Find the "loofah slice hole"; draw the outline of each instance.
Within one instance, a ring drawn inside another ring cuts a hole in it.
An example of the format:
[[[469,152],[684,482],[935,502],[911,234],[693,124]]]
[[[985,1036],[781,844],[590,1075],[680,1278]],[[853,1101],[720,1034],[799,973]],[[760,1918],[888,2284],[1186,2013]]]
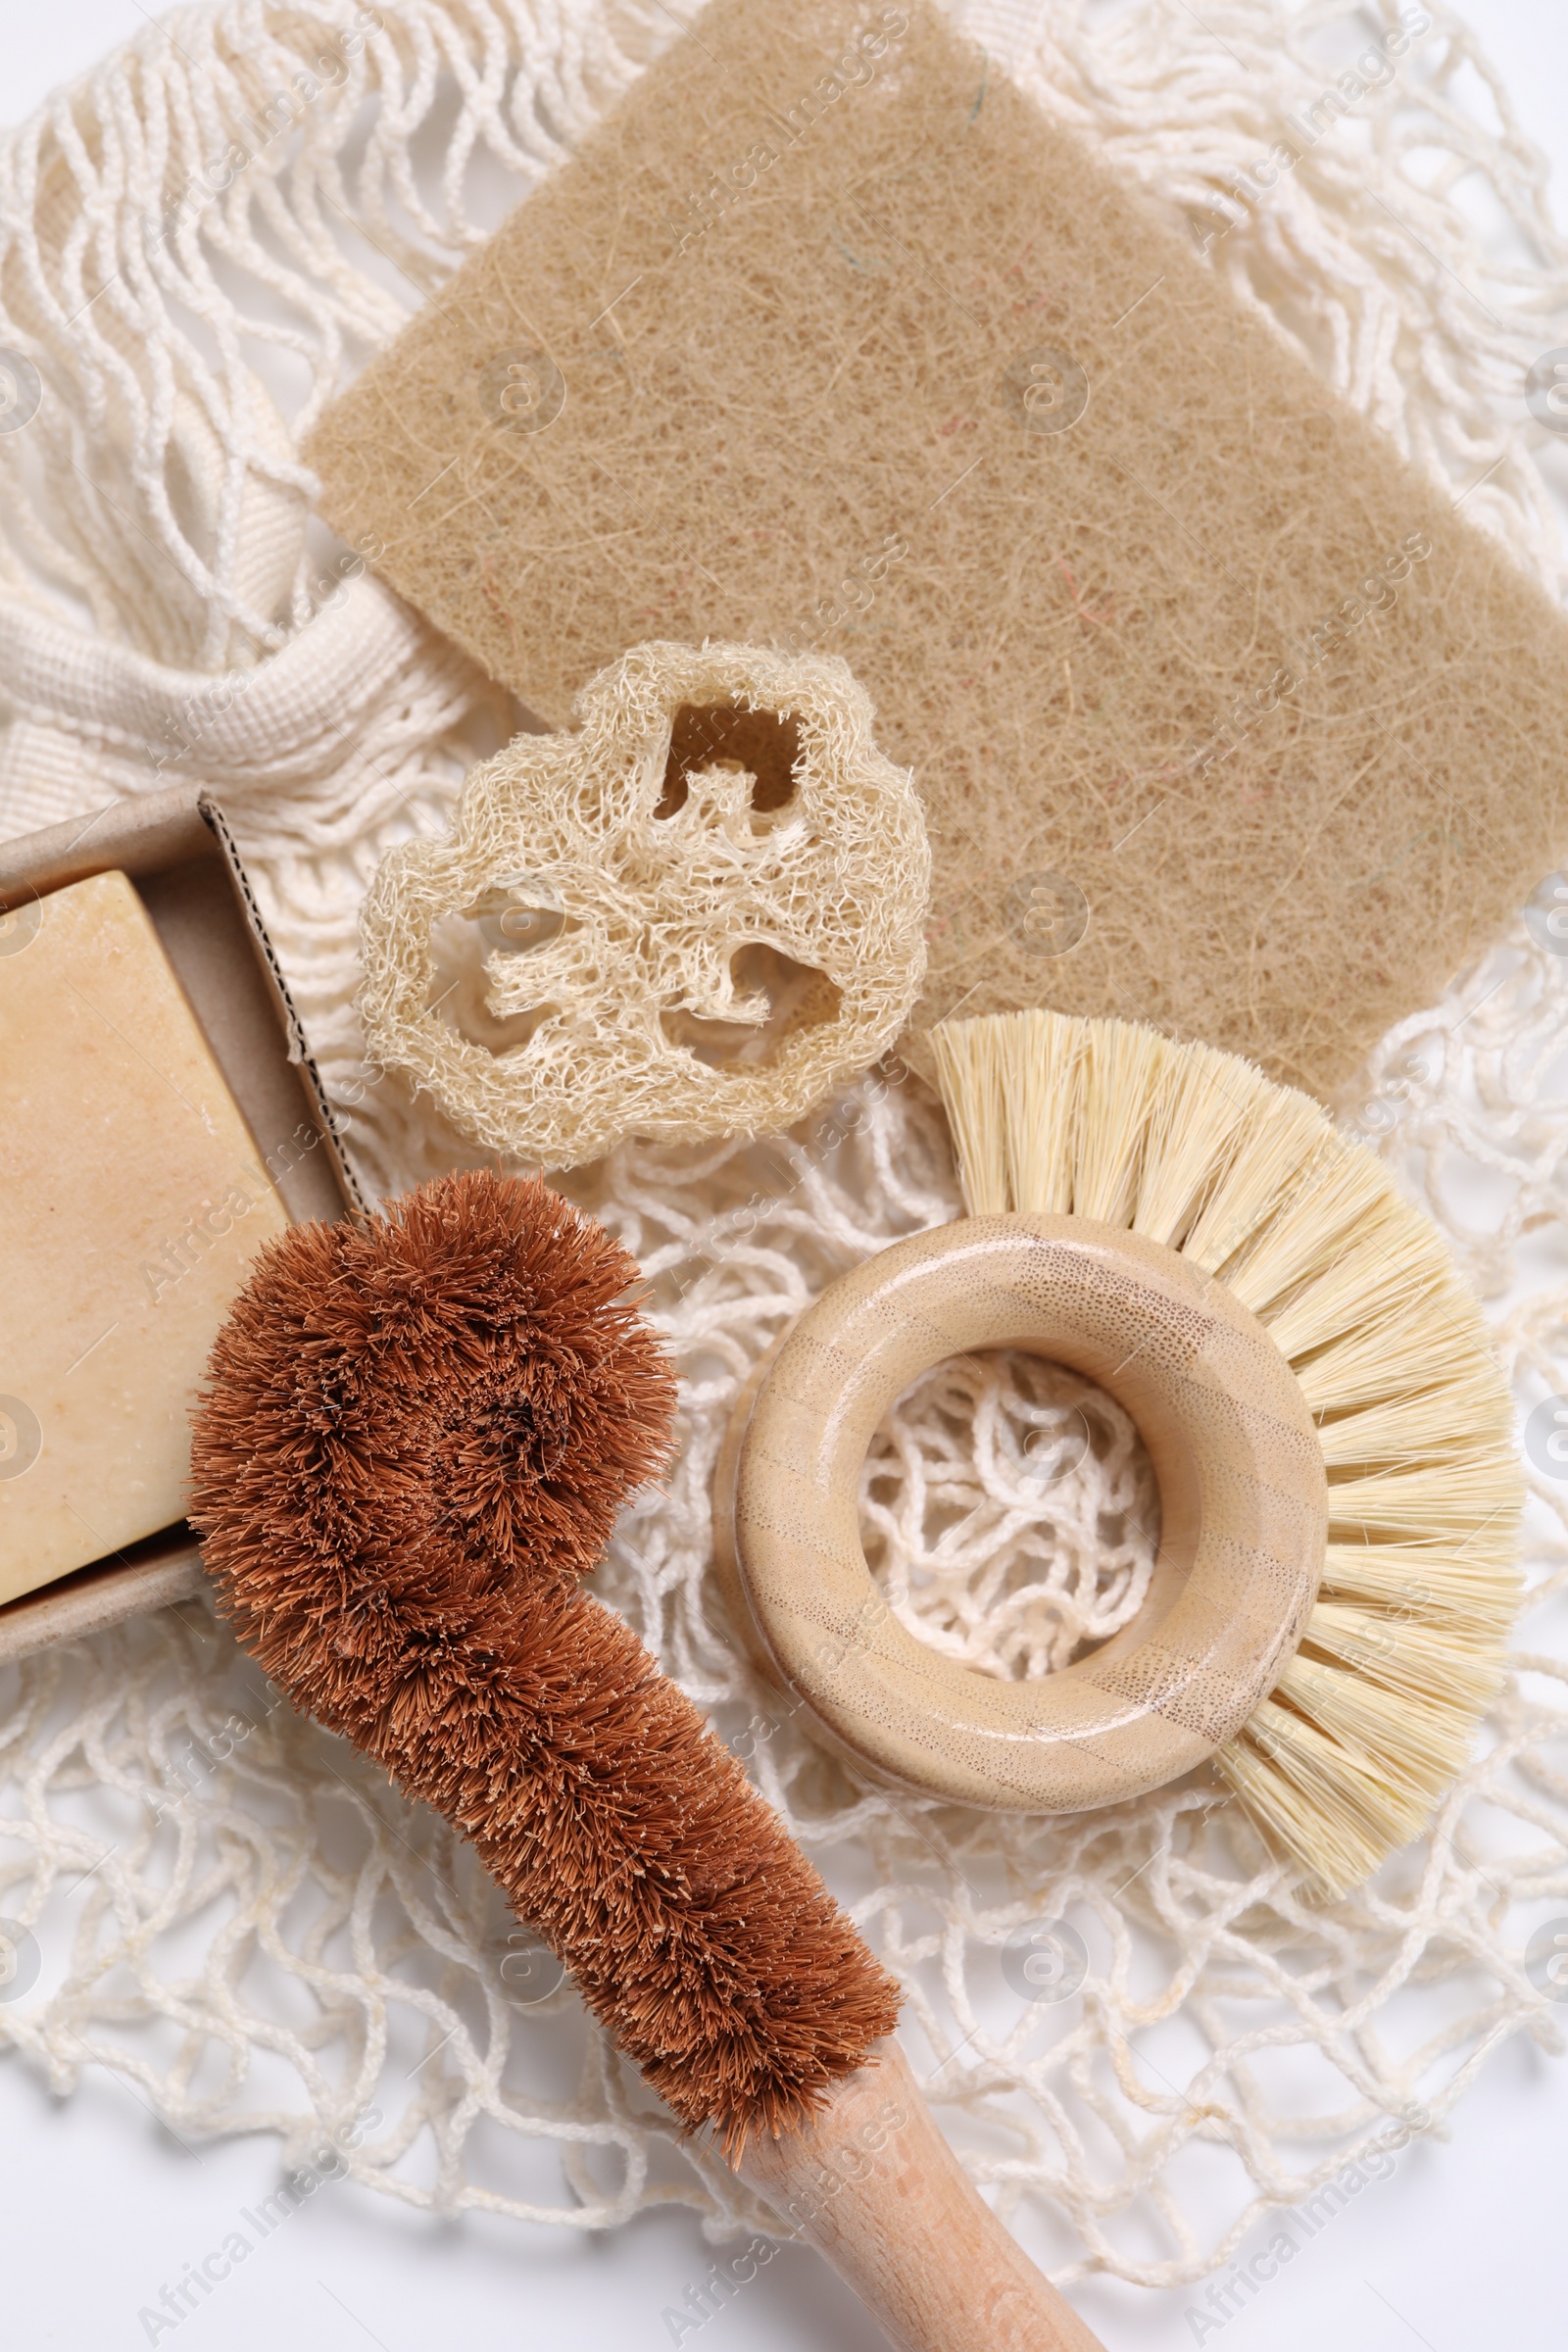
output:
[[[432,972],[424,1008],[455,1034],[499,1058],[528,1043],[545,1020],[561,1008],[552,999],[543,1001],[500,1016],[490,1010],[486,958],[498,950],[524,958],[577,928],[562,909],[551,888],[525,876],[508,877],[461,911],[439,918],[431,928]]]
[[[752,776],[751,805],[754,818],[770,819],[789,807],[796,796],[801,746],[799,724],[793,715],[727,703],[700,706],[682,705],[674,713],[662,796],[654,811],[655,820],[668,820],[687,805],[691,776],[708,768],[723,767]]]
[[[823,970],[801,962],[767,944],[753,942],[737,949],[730,958],[729,969],[738,1002],[758,1018],[714,1019],[677,1007],[660,1015],[665,1037],[710,1068],[761,1065],[772,1058],[786,1041],[803,1030],[836,1022],[842,1007],[842,992]]]

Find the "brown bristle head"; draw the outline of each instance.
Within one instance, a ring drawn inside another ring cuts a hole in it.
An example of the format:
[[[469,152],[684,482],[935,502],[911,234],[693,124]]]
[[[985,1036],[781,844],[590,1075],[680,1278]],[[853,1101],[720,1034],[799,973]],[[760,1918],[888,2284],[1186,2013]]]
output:
[[[576,1588],[603,1553],[621,1502],[667,1459],[675,1384],[659,1339],[626,1297],[639,1270],[608,1234],[543,1186],[480,1172],[451,1176],[409,1196],[368,1225],[298,1226],[266,1250],[215,1346],[192,1438],[192,1512],[223,1608],[248,1647],[299,1704],[379,1761],[406,1791],[463,1828],[514,1903],[571,1969],[589,2006],[686,2123],[717,2122],[733,2148],[751,2129],[787,2129],[834,2079],[855,2069],[896,2018],[897,1991],[735,1762],[622,1622]]]

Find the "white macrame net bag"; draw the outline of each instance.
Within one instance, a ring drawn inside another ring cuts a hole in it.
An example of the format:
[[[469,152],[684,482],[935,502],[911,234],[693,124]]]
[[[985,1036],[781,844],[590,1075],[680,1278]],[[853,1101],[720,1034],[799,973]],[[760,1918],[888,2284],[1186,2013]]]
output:
[[[308,9],[225,0],[154,25],[0,146],[0,832],[12,834],[185,777],[209,782],[232,814],[315,1048],[371,1187],[389,1193],[475,1155],[362,1060],[354,1008],[358,902],[388,847],[446,827],[463,771],[514,731],[513,708],[313,525],[297,440],[322,403],[679,30],[662,0],[319,0]],[[864,1081],[783,1140],[748,1148],[625,1148],[572,1186],[642,1261],[682,1369],[682,1453],[672,1482],[628,1518],[598,1583],[734,1744],[907,1991],[906,2044],[967,2164],[1061,2278],[1096,2268],[1157,2285],[1200,2277],[1262,2210],[1298,2199],[1389,2132],[1438,2130],[1492,2050],[1521,2031],[1555,2050],[1562,2015],[1523,1963],[1530,1929],[1568,1910],[1561,1592],[1568,1555],[1568,1487],[1533,1468],[1532,1595],[1515,1681],[1431,1838],[1345,1902],[1309,1910],[1233,1812],[1187,1790],[1061,1823],[944,1811],[858,1786],[777,1709],[712,1629],[707,1487],[730,1397],[781,1325],[842,1269],[958,1206],[940,1119],[898,1072]],[[412,2204],[600,2228],[674,2199],[725,2235],[757,2209],[605,2046],[457,1839],[276,1697],[196,1604],[6,1670],[0,1680],[0,1910],[33,1939],[37,1982],[0,2002],[0,2035],[62,2093],[89,2067],[111,2067],[183,2136],[270,2130],[289,2163],[338,2133],[353,2178]],[[1346,2],[1134,0],[1114,15],[993,0],[968,22],[1028,87],[1166,204],[1198,214],[1210,255],[1352,399],[1559,594],[1566,564],[1522,385],[1532,362],[1568,339],[1568,252],[1547,221],[1544,174],[1474,41],[1438,9],[1388,90],[1355,104],[1265,197],[1224,189],[1367,46],[1367,21]],[[992,1673],[1040,1672],[1128,1619],[1148,1575],[1148,1464],[1116,1410],[1065,1375],[991,1358],[937,1370],[893,1414],[865,1470],[866,1533],[896,1608],[942,1647]],[[1568,1110],[1549,1077],[1568,1009],[1568,963],[1541,907],[1445,1000],[1390,1036],[1346,1109],[1430,1205],[1488,1299],[1526,1409],[1568,1380],[1568,1298],[1537,1241],[1563,1214]],[[1029,1934],[1054,1922],[1083,1966],[1025,1978]],[[1491,93],[1500,130],[1464,111],[1461,75]],[[1201,2228],[1192,2186],[1194,2143],[1206,2143]]]

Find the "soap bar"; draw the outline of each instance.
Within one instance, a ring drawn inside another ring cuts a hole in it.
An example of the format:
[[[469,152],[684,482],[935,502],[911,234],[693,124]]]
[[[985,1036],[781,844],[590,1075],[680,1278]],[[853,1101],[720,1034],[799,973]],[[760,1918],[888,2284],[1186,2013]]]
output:
[[[42,897],[0,930],[0,1603],[117,1551],[182,1519],[188,1464],[188,1415],[212,1343],[257,1250],[289,1220],[136,891],[113,871]]]

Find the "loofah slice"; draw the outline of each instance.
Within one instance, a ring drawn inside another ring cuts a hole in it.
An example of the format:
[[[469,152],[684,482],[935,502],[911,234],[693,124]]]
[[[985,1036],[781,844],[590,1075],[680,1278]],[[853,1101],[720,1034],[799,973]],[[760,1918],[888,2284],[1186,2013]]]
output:
[[[363,912],[363,1015],[370,1054],[433,1095],[464,1135],[542,1168],[568,1167],[601,1154],[627,1133],[686,1141],[780,1130],[887,1049],[902,1028],[922,983],[930,853],[911,780],[876,751],[871,703],[842,661],[730,646],[639,646],[592,681],[575,702],[576,733],[518,737],[467,778],[451,837],[404,844],[382,861]]]

